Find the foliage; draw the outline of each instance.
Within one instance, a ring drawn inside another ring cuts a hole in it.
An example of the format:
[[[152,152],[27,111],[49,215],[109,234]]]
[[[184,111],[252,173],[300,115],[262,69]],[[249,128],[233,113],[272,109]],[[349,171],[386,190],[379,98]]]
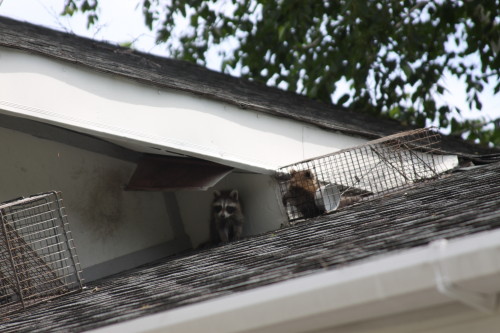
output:
[[[451,106],[439,102],[446,91],[443,78],[445,73],[465,80],[467,100],[470,108],[482,109],[479,94],[488,82],[495,82],[494,92],[497,96],[500,89],[500,0],[469,1],[441,0],[436,1],[412,0],[397,1],[335,0],[328,1],[272,0],[180,0],[176,1],[154,0],[141,0],[146,25],[157,32],[157,42],[166,44],[174,57],[205,65],[209,48],[218,47],[224,59],[221,70],[226,71],[236,70],[249,79],[281,87],[327,102],[332,102],[360,111],[391,116],[405,123],[420,126],[435,122],[457,134],[468,133],[468,138],[487,144],[500,145],[500,129],[497,121],[461,121]],[[96,21],[98,0],[66,0],[64,14],[71,15],[76,11],[89,13],[89,25]],[[342,79],[350,83],[350,92],[332,101],[333,94]],[[173,33],[180,18],[187,19],[188,25],[177,34]]]

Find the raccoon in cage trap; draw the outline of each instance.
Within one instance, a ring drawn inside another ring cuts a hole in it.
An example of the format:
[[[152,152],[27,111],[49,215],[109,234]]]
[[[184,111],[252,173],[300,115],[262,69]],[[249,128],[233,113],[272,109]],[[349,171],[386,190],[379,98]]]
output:
[[[287,203],[296,208],[303,218],[310,218],[318,216],[325,213],[325,207],[319,203],[316,197],[316,194],[319,188],[318,180],[312,170],[307,169],[299,171],[291,170],[288,182],[288,189],[282,197],[283,206],[287,207]]]
[[[214,196],[211,208],[210,235],[212,244],[226,243],[232,241],[240,239],[243,229],[244,217],[239,197],[238,191],[235,189],[232,190],[222,191],[214,191]]]

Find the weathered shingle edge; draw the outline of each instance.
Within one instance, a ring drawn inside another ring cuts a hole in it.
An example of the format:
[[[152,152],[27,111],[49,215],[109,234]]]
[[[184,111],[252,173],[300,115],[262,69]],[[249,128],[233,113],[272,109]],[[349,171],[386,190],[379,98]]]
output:
[[[494,282],[500,274],[500,263],[496,260],[500,246],[500,230],[495,230],[449,241],[443,239],[424,246],[363,261],[331,271],[326,271],[214,299],[100,328],[92,331],[96,333],[147,332],[167,331],[172,333],[198,331],[205,327],[210,327],[211,331],[257,331],[261,332],[286,331],[294,327],[293,331],[311,331],[428,307],[445,304],[455,301],[485,313],[494,313],[497,304],[496,300],[500,285]],[[489,288],[480,292],[470,288],[477,281],[489,284]],[[464,280],[469,284],[469,288],[463,291],[460,286]]]
[[[500,163],[493,163],[488,165],[467,169],[436,180],[417,184],[411,188],[363,203],[286,228],[254,236],[226,245],[180,254],[90,283],[87,290],[80,294],[67,295],[52,302],[33,307],[23,313],[15,314],[0,321],[0,331],[5,332],[29,332],[50,330],[55,332],[80,331],[96,328],[197,303],[263,287],[326,271],[339,271],[348,266],[374,261],[413,249],[426,248],[430,242],[442,239],[456,240],[467,239],[475,235],[499,232],[500,224],[498,206],[500,202]]]
[[[156,56],[63,32],[53,30],[28,23],[21,22],[0,16],[0,46],[16,49],[71,63],[104,73],[124,77],[145,84],[170,89],[174,89],[235,105],[241,108],[253,110],[276,116],[289,118],[330,130],[337,131],[370,139],[374,139],[411,129],[391,119],[376,117],[353,111],[337,106],[316,101],[300,95],[210,70],[188,62]],[[490,149],[468,144],[459,138],[445,138],[443,145],[445,152],[472,154],[477,153],[482,154],[489,153]]]
[[[144,83],[184,91],[234,104],[240,107],[295,119],[327,128],[373,138],[405,129],[394,121],[386,119],[378,119],[370,124],[379,128],[372,130],[364,126],[369,116],[350,112],[343,108],[324,104],[293,93],[284,91],[220,73],[183,61],[164,58],[101,42],[5,18],[0,18],[0,26],[2,33],[0,40],[1,45],[34,53],[88,67],[105,73],[123,76]],[[350,124],[345,121],[358,122],[358,124]],[[306,112],[300,112],[302,107]],[[336,113],[333,117],[332,112]]]

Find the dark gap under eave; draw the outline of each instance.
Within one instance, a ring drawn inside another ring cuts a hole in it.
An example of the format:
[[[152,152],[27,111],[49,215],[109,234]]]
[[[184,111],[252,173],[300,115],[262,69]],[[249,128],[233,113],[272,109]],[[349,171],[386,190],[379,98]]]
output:
[[[174,190],[182,189],[185,190],[205,190],[213,186],[233,170],[234,168],[208,161],[194,158],[177,157],[154,155],[144,155],[139,161],[135,171],[125,189],[128,190],[151,191]]]

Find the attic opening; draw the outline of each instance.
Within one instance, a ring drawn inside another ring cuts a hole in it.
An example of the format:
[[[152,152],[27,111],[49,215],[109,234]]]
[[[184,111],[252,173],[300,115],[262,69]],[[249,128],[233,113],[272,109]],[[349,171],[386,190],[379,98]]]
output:
[[[196,158],[159,155],[143,155],[125,189],[143,191],[175,191],[183,221],[195,244],[201,242],[206,236],[199,235],[208,224],[210,202],[212,199],[212,189],[223,190],[238,189],[244,204],[245,222],[245,236],[275,229],[286,219],[291,222],[314,217],[360,202],[376,198],[426,180],[438,178],[444,172],[456,166],[458,161],[456,156],[443,154],[438,148],[441,138],[440,134],[432,129],[418,129],[389,136],[347,149],[294,163],[278,169],[275,174],[273,182],[269,181],[269,175],[237,172],[232,167]],[[280,224],[268,222],[272,219]],[[192,207],[197,207],[194,213]]]
[[[173,190],[206,190],[216,184],[234,169],[231,167],[208,161],[194,158],[153,155],[144,155],[138,162],[135,171],[125,189],[130,190],[152,191]]]
[[[276,177],[279,183],[280,191],[289,221],[293,221],[303,218],[311,218],[362,201],[376,198],[426,180],[437,178],[445,171],[456,166],[458,162],[456,156],[445,156],[437,147],[441,135],[432,129],[419,129],[400,133],[369,142],[362,145],[296,163],[280,168],[277,172]]]

